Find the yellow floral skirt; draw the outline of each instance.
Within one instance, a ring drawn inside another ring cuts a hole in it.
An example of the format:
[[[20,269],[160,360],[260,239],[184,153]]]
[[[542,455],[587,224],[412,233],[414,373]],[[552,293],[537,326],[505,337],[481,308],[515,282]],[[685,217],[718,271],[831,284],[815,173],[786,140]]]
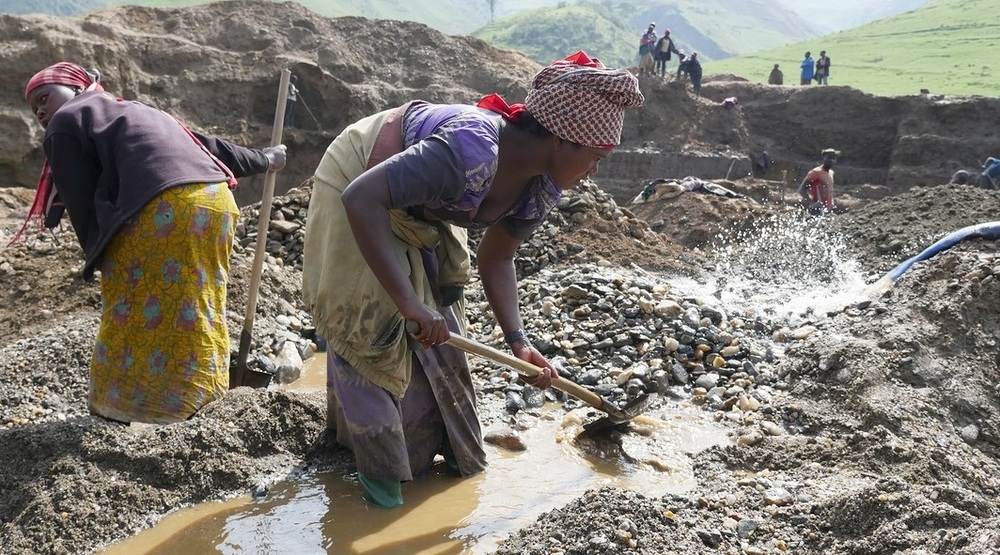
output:
[[[102,318],[92,359],[89,398],[90,412],[124,422],[166,423],[185,420],[206,404],[223,396],[227,392],[230,350],[226,318],[226,293],[234,231],[240,212],[226,183],[201,184],[171,187],[150,202],[114,236],[102,254],[101,270]]]

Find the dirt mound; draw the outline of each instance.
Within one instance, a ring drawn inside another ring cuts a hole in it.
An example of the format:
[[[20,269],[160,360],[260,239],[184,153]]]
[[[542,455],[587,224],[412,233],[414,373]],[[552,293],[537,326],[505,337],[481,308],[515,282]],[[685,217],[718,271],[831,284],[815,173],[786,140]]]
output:
[[[871,206],[861,207],[835,220],[834,228],[850,240],[849,244],[859,260],[872,270],[884,272],[920,252],[948,233],[972,225],[1000,220],[1000,192],[967,186],[944,184],[933,187],[919,187]]]
[[[369,114],[418,98],[433,102],[472,102],[489,92],[500,91],[514,100],[522,98],[539,65],[519,53],[500,50],[472,37],[445,35],[418,23],[398,21],[374,21],[353,17],[333,19],[322,17],[293,2],[280,3],[236,0],[179,9],[121,7],[95,12],[81,18],[25,17],[0,16],[0,68],[7,76],[0,88],[0,186],[33,186],[41,163],[41,131],[23,102],[23,86],[34,72],[58,60],[70,60],[101,70],[104,87],[126,98],[142,100],[169,111],[194,127],[249,145],[266,145],[270,139],[280,71],[285,67],[297,75],[301,101],[293,128],[286,128],[284,139],[289,148],[289,167],[278,180],[277,192],[285,192],[311,175],[330,141],[345,126]],[[244,205],[259,199],[263,178],[245,179],[237,199]],[[388,37],[406,37],[406,48],[390,47]]]

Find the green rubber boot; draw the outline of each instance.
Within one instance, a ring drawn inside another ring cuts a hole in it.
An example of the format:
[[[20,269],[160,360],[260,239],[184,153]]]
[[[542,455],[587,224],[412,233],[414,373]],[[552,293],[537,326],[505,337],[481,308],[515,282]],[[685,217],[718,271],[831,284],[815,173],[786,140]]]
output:
[[[389,508],[397,507],[402,505],[403,501],[400,482],[396,481],[368,478],[359,472],[358,477],[364,491],[363,498],[370,503],[380,507]]]

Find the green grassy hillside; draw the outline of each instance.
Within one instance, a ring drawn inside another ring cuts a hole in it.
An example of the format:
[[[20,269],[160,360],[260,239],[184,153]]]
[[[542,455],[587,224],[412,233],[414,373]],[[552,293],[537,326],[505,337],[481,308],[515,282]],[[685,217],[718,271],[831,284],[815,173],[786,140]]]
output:
[[[857,27],[876,20],[886,18],[919,8],[928,3],[928,0],[837,0],[836,4],[829,0],[781,0],[790,10],[794,11],[812,25],[821,30],[821,34],[827,34],[845,29]]]
[[[875,94],[891,96],[917,94],[922,88],[936,94],[1000,96],[1000,73],[996,72],[995,53],[1000,41],[1000,24],[996,17],[997,0],[933,0],[922,8],[860,27],[762,52],[704,64],[706,73],[734,73],[756,82],[766,83],[767,76],[774,63],[780,64],[785,76],[785,85],[799,82],[799,64],[808,49],[817,58],[819,50],[826,50],[832,61],[830,84],[848,85]]]
[[[574,5],[561,8],[539,8],[503,18],[474,33],[475,36],[493,44],[523,52],[542,64],[565,56],[581,49],[599,58],[606,64],[617,67],[635,65],[637,48],[628,38],[635,32],[625,20],[615,18],[592,7]],[[567,29],[578,30],[571,33]]]
[[[620,67],[636,65],[639,38],[650,21],[657,21],[657,36],[669,27],[677,46],[689,52],[698,51],[703,60],[721,59],[742,52],[751,52],[811,36],[803,21],[795,14],[777,9],[770,0],[681,0],[670,3],[650,2],[640,8],[631,3],[580,0],[575,3],[536,8],[503,16],[472,34],[495,45],[524,52],[540,63],[545,63],[579,49],[598,55],[605,63]],[[518,7],[503,3],[505,11]],[[547,0],[537,0],[537,4],[544,4]]]
[[[632,26],[628,34],[620,39],[637,48],[639,37],[651,20],[657,22],[658,33],[669,27],[675,39],[701,50],[703,56],[719,58],[725,56],[762,50],[820,34],[817,28],[810,28],[805,21],[782,5],[771,0],[653,0],[641,3],[600,0],[502,0],[497,10],[498,24],[510,24],[499,19],[544,7],[552,8],[578,6],[589,6],[601,17],[617,20],[626,20]],[[587,40],[589,27],[567,27],[560,33],[578,40]],[[545,12],[539,9],[535,15],[542,17]]]
[[[694,29],[718,45],[730,55],[755,52],[820,34],[819,26],[813,27],[797,15],[772,0],[673,0],[669,2],[652,2],[653,14],[677,12]],[[711,52],[707,52],[702,48],[699,56],[715,57]],[[675,32],[669,16],[665,22]],[[645,8],[644,12],[650,12],[650,8]]]

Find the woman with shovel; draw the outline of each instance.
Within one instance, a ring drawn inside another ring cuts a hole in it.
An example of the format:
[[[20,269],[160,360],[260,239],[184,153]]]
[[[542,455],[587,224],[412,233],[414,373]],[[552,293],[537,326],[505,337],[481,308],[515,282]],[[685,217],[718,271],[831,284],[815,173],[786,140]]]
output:
[[[122,422],[168,423],[186,419],[206,404],[221,397],[228,388],[230,346],[226,324],[226,292],[233,233],[239,212],[230,189],[236,186],[236,177],[280,170],[285,165],[285,146],[254,150],[195,133],[168,114],[145,104],[122,100],[104,92],[96,76],[71,63],[61,62],[37,72],[27,84],[24,97],[45,131],[44,150],[47,158],[27,220],[12,242],[16,242],[29,224],[37,219],[50,229],[58,224],[65,209],[85,254],[83,277],[90,278],[100,269],[103,312],[90,369],[89,407],[94,414]]]
[[[524,104],[509,105],[497,95],[486,96],[478,105],[436,105],[418,101],[365,118],[347,128],[329,147],[315,173],[305,236],[303,294],[320,334],[328,341],[328,386],[331,426],[336,425],[337,441],[353,449],[365,498],[376,505],[390,507],[403,504],[400,483],[430,471],[435,456],[441,453],[452,470],[464,476],[481,472],[486,465],[471,376],[464,352],[443,343],[465,330],[463,289],[471,275],[465,228],[486,229],[476,257],[487,299],[514,355],[544,369],[531,383],[546,388],[557,378],[553,368],[525,337],[519,312],[514,257],[518,246],[541,224],[563,193],[594,173],[620,140],[625,108],[642,105],[637,79],[627,72],[611,69],[581,52],[543,68],[534,78]],[[404,330],[407,321],[419,330],[411,336]]]

